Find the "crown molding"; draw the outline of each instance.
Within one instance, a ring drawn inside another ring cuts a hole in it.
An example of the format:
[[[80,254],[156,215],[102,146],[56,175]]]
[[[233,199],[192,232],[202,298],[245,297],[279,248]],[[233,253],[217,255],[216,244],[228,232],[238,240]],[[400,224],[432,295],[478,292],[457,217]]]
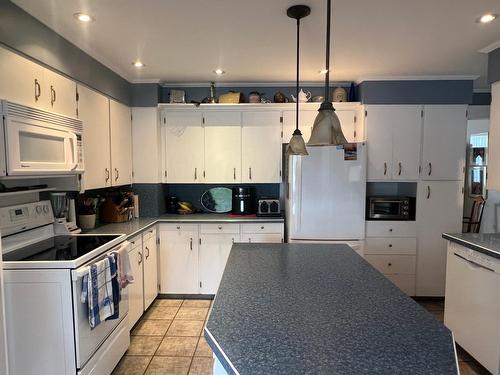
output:
[[[143,79],[137,78],[139,79],[134,79],[130,81],[133,84],[140,84],[151,83],[155,83],[160,84],[161,82],[161,80],[159,79]]]
[[[488,54],[489,53],[499,48],[500,48],[500,40],[498,40],[483,48],[478,51],[480,53]]]
[[[239,82],[230,82],[220,81],[215,83],[215,87],[251,87],[249,88],[258,87],[295,87],[295,81],[280,81],[260,82],[262,81],[252,82],[245,81]],[[184,88],[195,87],[210,87],[210,82],[205,81],[201,82],[164,82],[166,81],[160,83],[161,86],[166,87]],[[306,87],[324,87],[324,81],[301,81],[299,86]],[[337,86],[349,86],[351,83],[351,81],[336,81],[334,82],[330,82],[330,87]]]
[[[366,81],[417,81],[440,80],[475,80],[481,76],[477,75],[421,75],[423,76],[418,75],[414,76],[369,76],[360,78],[355,82],[360,83]]]

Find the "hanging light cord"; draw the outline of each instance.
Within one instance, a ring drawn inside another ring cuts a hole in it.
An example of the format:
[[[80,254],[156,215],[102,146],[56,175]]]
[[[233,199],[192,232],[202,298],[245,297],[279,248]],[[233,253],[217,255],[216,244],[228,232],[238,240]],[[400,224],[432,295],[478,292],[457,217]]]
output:
[[[329,86],[330,64],[330,39],[331,5],[331,0],[327,0],[327,18],[326,41],[326,62],[325,67],[326,71],[325,78],[325,86],[324,101],[327,102],[329,101]]]
[[[299,43],[300,31],[299,33],[300,27],[300,18],[297,18],[297,51],[296,56],[297,60],[296,63],[296,94],[296,131],[300,132],[299,127]]]

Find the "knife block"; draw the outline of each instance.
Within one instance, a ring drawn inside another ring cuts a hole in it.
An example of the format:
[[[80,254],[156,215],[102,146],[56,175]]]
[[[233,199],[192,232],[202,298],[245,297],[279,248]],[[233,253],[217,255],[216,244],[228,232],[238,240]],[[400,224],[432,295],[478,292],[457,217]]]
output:
[[[120,223],[129,221],[133,217],[134,207],[120,207],[116,205],[109,199],[104,202],[101,207],[100,220],[101,222],[110,223]]]

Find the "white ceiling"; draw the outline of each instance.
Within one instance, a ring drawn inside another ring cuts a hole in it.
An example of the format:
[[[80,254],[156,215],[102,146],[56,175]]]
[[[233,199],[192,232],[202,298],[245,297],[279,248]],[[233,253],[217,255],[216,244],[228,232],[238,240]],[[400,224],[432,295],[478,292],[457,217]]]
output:
[[[301,48],[301,79],[305,81],[320,81],[324,78],[317,73],[324,65],[325,16],[326,0],[105,0],[12,0],[18,5],[98,60],[130,81],[159,80],[170,82],[204,82],[216,79],[213,69],[220,67],[227,72],[218,81],[239,82],[282,82],[295,80],[295,21],[286,16],[287,7],[301,3],[311,6],[311,15],[302,21]],[[476,17],[488,12],[500,13],[500,2],[491,0],[337,0],[333,2],[333,79],[340,81],[355,81],[375,77],[477,75],[476,88],[486,88],[487,56],[477,51],[498,40],[500,33],[500,19],[488,25],[475,24]],[[77,12],[85,12],[95,17],[95,21],[87,24],[76,21],[72,15]],[[141,59],[147,66],[139,70],[130,65],[134,59]]]

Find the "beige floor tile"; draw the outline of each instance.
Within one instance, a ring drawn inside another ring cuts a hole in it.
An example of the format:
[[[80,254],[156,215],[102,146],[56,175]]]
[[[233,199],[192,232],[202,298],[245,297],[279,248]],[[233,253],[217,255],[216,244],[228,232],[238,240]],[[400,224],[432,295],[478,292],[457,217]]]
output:
[[[187,356],[192,357],[195,352],[198,340],[198,337],[174,337],[166,336],[163,340],[158,349],[156,355],[165,356]]]
[[[172,321],[173,320],[141,320],[136,326],[130,335],[137,335],[158,336],[163,336],[166,332]]]
[[[191,366],[189,373],[189,375],[212,375],[213,373],[213,365],[214,361],[213,358],[199,357],[194,357]]]
[[[162,341],[162,337],[158,336],[131,336],[131,341],[130,346],[127,352],[127,355],[153,355],[156,351]]]
[[[198,300],[194,299],[196,300],[184,300],[182,307],[198,307],[198,308],[202,307],[206,307],[206,308],[210,307],[211,303],[211,300]]]
[[[166,335],[169,336],[199,336],[203,326],[204,321],[199,321],[179,320],[175,319],[172,323],[169,328]]]
[[[182,307],[178,310],[176,317],[176,319],[191,320],[200,320],[204,321],[208,313],[208,308],[209,307],[205,308]]]
[[[210,347],[207,343],[204,337],[200,337],[198,343],[195,353],[195,356],[205,357],[209,357],[212,358],[213,354],[213,353]]]
[[[165,375],[185,375],[188,373],[191,362],[191,357],[171,357],[155,356],[150,363],[146,373],[148,375],[154,375],[158,374]]]
[[[177,307],[152,306],[147,312],[144,316],[144,319],[165,319],[170,320],[174,318],[179,308]]]
[[[153,303],[154,306],[169,307],[179,307],[182,305],[183,301],[182,299],[156,299]]]
[[[147,368],[149,363],[153,356],[129,356],[125,355],[120,361],[112,373],[112,375],[143,375]]]

